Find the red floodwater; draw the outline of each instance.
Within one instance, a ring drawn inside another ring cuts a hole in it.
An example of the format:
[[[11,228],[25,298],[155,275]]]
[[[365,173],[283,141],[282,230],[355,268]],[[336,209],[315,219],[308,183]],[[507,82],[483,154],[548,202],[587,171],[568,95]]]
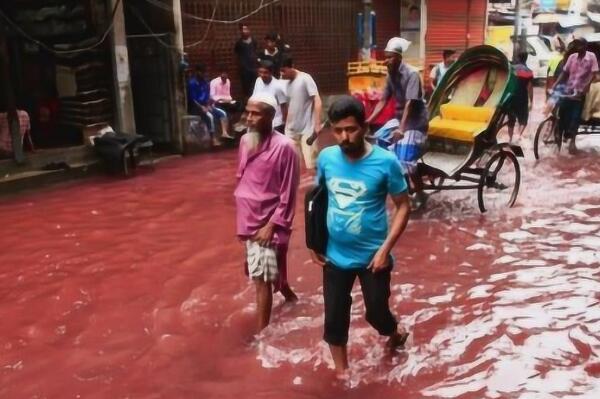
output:
[[[0,273],[0,398],[365,398],[567,398],[600,398],[600,198],[600,167],[593,140],[582,141],[586,152],[575,157],[566,156],[536,163],[530,157],[523,162],[523,189],[515,209],[479,215],[474,193],[443,193],[432,197],[426,213],[415,217],[397,246],[391,305],[401,321],[413,334],[406,352],[393,358],[385,357],[383,340],[364,321],[360,289],[355,290],[350,342],[352,376],[347,382],[334,382],[329,354],[321,339],[322,327],[321,275],[303,245],[302,217],[298,217],[290,251],[290,281],[301,301],[287,306],[277,297],[271,326],[254,339],[254,292],[240,269],[244,252],[234,237],[233,202],[235,151],[196,156],[160,164],[155,171],[127,180],[99,178],[16,197],[0,203],[2,227]]]

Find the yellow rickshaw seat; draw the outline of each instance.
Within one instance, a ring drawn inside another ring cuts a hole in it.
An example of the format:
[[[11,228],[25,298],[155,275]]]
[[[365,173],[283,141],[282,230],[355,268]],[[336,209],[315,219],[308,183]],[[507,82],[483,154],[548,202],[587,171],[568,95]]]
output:
[[[486,130],[495,112],[495,108],[489,107],[477,107],[453,104],[445,104],[440,107],[440,116],[437,116],[430,121],[428,133],[429,136],[447,138],[467,142],[474,142],[474,137]]]

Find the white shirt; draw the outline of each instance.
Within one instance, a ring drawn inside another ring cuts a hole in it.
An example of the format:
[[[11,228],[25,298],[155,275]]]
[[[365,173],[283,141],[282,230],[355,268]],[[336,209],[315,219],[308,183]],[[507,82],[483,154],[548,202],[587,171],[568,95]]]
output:
[[[447,67],[444,62],[439,62],[441,63],[436,64],[434,68],[433,67],[430,73],[430,78],[433,82],[437,78],[438,78],[436,84],[436,85],[440,83],[441,80],[450,67],[450,66]]]
[[[315,96],[319,94],[316,84],[312,77],[308,74],[304,72],[298,71],[296,78],[289,82],[287,87],[288,103],[288,113],[285,131],[287,135],[292,137],[306,135],[311,135],[314,131],[314,112],[313,108]]]
[[[267,84],[259,77],[257,79],[254,87],[253,94],[265,93],[269,94],[274,97],[277,101],[278,105],[276,109],[276,113],[273,120],[273,127],[277,127],[283,125],[283,117],[281,109],[281,104],[287,103],[286,88],[286,82],[273,77],[271,81]]]

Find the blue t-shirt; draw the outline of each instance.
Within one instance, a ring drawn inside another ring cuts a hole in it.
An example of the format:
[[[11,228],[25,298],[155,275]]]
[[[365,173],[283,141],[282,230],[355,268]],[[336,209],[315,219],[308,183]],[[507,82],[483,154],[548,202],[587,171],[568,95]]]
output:
[[[387,194],[396,195],[407,192],[407,185],[400,165],[393,154],[377,146],[373,146],[371,153],[361,160],[351,161],[345,156],[339,146],[333,146],[322,150],[317,161],[317,182],[324,176],[328,190],[328,199],[327,222],[329,235],[326,253],[326,258],[337,267],[347,269],[366,268],[387,237],[388,231],[388,221],[386,207]]]

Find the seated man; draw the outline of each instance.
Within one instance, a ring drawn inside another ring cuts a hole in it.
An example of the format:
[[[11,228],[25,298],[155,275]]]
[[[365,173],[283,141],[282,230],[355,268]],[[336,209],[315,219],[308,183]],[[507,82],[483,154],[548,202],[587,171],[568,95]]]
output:
[[[206,125],[212,140],[213,146],[219,146],[220,142],[216,136],[215,118],[219,120],[224,116],[224,112],[220,111],[216,111],[215,107],[211,105],[210,98],[210,91],[209,84],[205,78],[205,67],[202,65],[198,65],[188,79],[187,85],[188,107],[188,112],[193,115],[198,115]]]
[[[226,71],[222,68],[220,68],[221,71],[220,76],[210,81],[210,99],[213,106],[213,114],[219,114],[218,118],[221,122],[222,130],[222,138],[232,139],[233,137],[229,135],[228,130],[229,130],[227,112],[235,112],[238,103],[232,98],[230,90],[231,84]]]

